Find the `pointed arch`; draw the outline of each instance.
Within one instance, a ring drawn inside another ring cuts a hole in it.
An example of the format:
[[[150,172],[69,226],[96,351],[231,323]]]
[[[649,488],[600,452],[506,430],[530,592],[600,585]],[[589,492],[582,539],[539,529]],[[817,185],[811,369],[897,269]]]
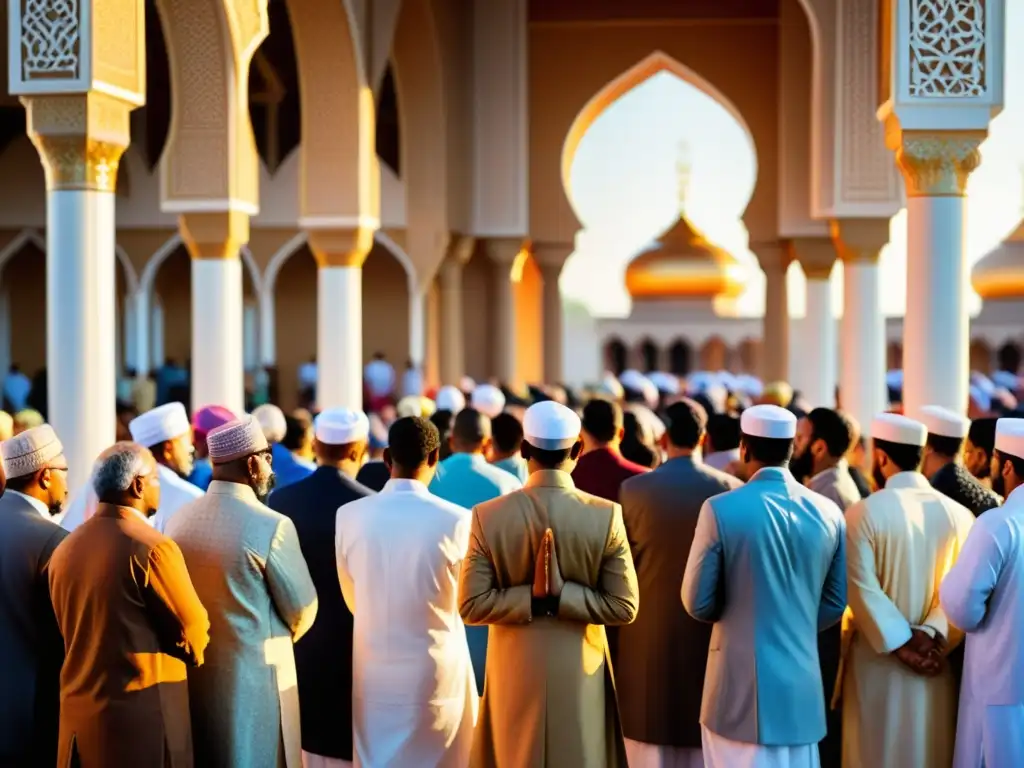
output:
[[[47,251],[45,235],[33,228],[24,228],[0,251],[0,273],[4,265],[26,245],[31,243],[44,253]],[[120,245],[115,245],[115,256],[123,271],[127,293],[132,294],[137,290],[139,283],[139,277],[128,255]]]
[[[704,93],[724,108],[743,129],[749,143],[751,152],[757,163],[757,154],[752,131],[738,108],[710,82],[693,70],[662,51],[657,50],[609,82],[594,95],[577,115],[568,132],[562,149],[561,166],[562,183],[571,204],[575,208],[571,193],[571,172],[577,149],[584,135],[605,110],[621,97],[653,76],[662,72],[670,73]]]
[[[179,233],[175,232],[148,260],[138,281],[137,288],[146,292],[146,295],[151,295],[154,282],[160,267],[168,257],[183,244]],[[251,280],[254,294],[259,295],[263,281],[254,258],[247,246],[243,246],[239,252]]]

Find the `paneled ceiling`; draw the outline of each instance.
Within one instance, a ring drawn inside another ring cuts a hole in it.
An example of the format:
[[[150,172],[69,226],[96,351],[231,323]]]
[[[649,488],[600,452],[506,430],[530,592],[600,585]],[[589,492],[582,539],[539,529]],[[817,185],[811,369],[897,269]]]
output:
[[[660,20],[741,19],[774,19],[778,17],[779,0],[529,0],[529,17],[531,22],[546,23],[648,21]]]

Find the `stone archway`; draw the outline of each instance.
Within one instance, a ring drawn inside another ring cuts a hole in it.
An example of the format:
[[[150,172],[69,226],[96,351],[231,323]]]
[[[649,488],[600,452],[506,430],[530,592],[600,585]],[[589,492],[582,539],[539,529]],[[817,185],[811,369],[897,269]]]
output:
[[[676,376],[686,376],[691,372],[693,364],[693,350],[691,345],[686,339],[680,338],[671,343],[668,351],[669,363],[669,371]]]
[[[704,342],[700,349],[699,356],[699,366],[701,370],[715,372],[727,369],[729,351],[728,346],[720,336],[713,336]]]
[[[620,339],[616,337],[607,340],[604,345],[604,368],[618,377],[627,367],[627,349],[625,343]]]
[[[638,344],[636,358],[637,362],[637,366],[642,372],[647,373],[660,370],[661,366],[661,351],[657,343],[652,338],[645,338]]]

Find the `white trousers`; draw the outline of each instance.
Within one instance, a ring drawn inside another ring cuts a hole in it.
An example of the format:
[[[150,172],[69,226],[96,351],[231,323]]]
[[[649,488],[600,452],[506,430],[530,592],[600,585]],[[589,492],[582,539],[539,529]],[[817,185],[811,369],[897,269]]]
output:
[[[770,746],[733,741],[716,734],[702,726],[703,755],[706,768],[820,768],[818,744],[792,746]]]
[[[656,745],[632,740],[625,739],[625,748],[629,768],[706,768],[701,748],[686,748]]]
[[[349,761],[317,755],[304,751],[302,753],[302,762],[303,768],[353,768],[353,763]]]

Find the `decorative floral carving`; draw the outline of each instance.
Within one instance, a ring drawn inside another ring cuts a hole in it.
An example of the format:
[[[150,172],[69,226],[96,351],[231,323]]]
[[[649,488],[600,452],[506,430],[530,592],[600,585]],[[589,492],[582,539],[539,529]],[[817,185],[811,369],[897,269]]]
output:
[[[932,133],[904,132],[901,145],[896,152],[896,161],[903,174],[908,197],[929,196],[961,196],[965,195],[968,177],[978,166],[981,160],[979,148],[985,137],[984,132],[946,132]]]
[[[911,4],[910,37],[910,96],[921,98],[964,98],[984,95],[987,85],[985,67],[986,42],[985,37],[985,0],[916,0]]]
[[[23,0],[21,15],[21,40],[23,76],[25,80],[42,79],[76,79],[79,75],[80,33],[80,0]]]

